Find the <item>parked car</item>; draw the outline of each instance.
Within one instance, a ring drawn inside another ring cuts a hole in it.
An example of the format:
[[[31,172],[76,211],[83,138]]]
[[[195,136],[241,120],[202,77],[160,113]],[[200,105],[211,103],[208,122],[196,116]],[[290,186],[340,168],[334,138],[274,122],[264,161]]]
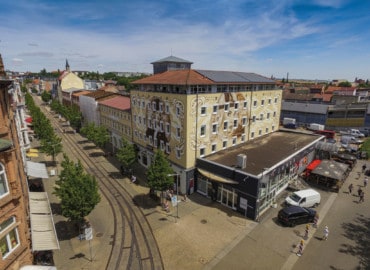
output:
[[[298,206],[305,207],[315,207],[319,205],[321,200],[321,198],[320,193],[312,189],[304,189],[306,190],[302,190],[296,191],[291,194],[285,199],[285,203],[288,205]]]
[[[280,210],[278,214],[278,221],[284,225],[294,227],[295,225],[307,223],[312,223],[314,220],[316,213],[314,209],[297,206],[289,206]]]

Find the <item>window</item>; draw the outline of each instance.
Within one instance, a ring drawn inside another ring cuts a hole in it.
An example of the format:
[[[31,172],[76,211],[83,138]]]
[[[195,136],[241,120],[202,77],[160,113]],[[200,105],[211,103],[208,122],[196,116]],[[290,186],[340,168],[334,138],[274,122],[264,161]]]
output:
[[[272,126],[272,131],[276,130],[275,129],[275,126]]]
[[[267,119],[271,118],[270,117],[270,113],[268,112],[266,116]]]
[[[164,125],[163,121],[160,121],[160,131],[163,132],[164,130]]]
[[[213,114],[216,114],[218,111],[218,105],[214,105],[213,108]]]
[[[237,139],[238,138],[234,137],[232,139],[232,145],[236,145]]]
[[[224,130],[225,132],[228,128],[228,121],[224,121]]]
[[[176,116],[179,117],[180,115],[181,109],[180,111],[180,107],[178,104],[176,107]]]
[[[169,109],[169,105],[166,101],[165,107],[165,111],[168,115],[170,111]]]
[[[153,145],[156,149],[158,146],[158,140],[155,136]]]
[[[265,131],[265,133],[268,133],[269,132],[269,128],[266,128]]]
[[[274,102],[277,103],[278,99],[279,98],[275,97]]]
[[[166,134],[169,134],[170,132],[170,125],[171,124],[167,123],[165,125],[165,130]]]
[[[203,157],[205,154],[205,147],[201,147],[200,150],[200,157]]]
[[[227,146],[227,141],[225,139],[223,142],[223,148],[224,150]]]
[[[262,130],[260,129],[258,133],[260,137],[261,134],[262,136]]]
[[[253,105],[255,108],[258,104],[256,100],[254,102],[253,100]]]
[[[170,153],[170,145],[167,141],[166,146],[166,153]]]
[[[202,106],[201,109],[201,116],[205,116],[206,114],[206,109],[208,109],[204,106]]]
[[[239,108],[239,104],[240,103],[236,102],[234,104],[234,110],[238,110]]]
[[[200,136],[205,136],[206,130],[206,126],[204,125],[202,125],[200,131]]]
[[[265,100],[261,100],[261,106],[264,106]]]
[[[18,231],[16,226],[16,222],[15,217],[12,217],[0,224],[0,234],[7,232],[0,240],[0,250],[3,259],[5,258],[17,248],[20,242],[19,240]]]
[[[271,98],[268,99],[268,104],[271,104]]]
[[[9,191],[8,186],[7,179],[6,175],[5,168],[1,162],[0,164],[0,198],[7,194],[8,194]]]
[[[244,116],[242,119],[242,124],[244,127],[247,123],[247,118]]]
[[[165,149],[165,144],[163,140],[160,140],[160,148],[163,152]]]
[[[224,107],[224,111],[227,112],[229,109],[229,103],[225,103]]]
[[[176,149],[176,158],[179,159],[181,158],[181,149],[177,148]]]
[[[246,135],[244,134],[242,134],[241,137],[241,141],[244,142],[245,142]]]
[[[176,130],[176,134],[177,138],[180,138],[181,132],[181,131],[180,127],[177,127]]]
[[[256,116],[253,116],[252,118],[252,122],[256,122]]]
[[[247,101],[244,101],[243,104],[243,108],[246,109],[247,109]]]
[[[215,124],[212,124],[212,133],[215,134],[217,133],[217,123],[213,123]]]
[[[237,128],[238,122],[237,118],[236,120],[235,118],[233,122],[233,127],[236,128]]]
[[[255,135],[254,132],[251,132],[251,138],[254,138]]]
[[[156,111],[156,103],[154,100],[152,103],[152,110],[155,111]]]
[[[276,117],[276,111],[273,112],[273,117]]]
[[[159,104],[159,111],[162,112],[163,112],[163,104],[161,101]]]
[[[212,144],[211,148],[212,152],[212,153],[216,152],[217,145],[216,144]]]
[[[260,115],[260,119],[258,119],[262,121],[264,118],[264,114],[262,112]]]

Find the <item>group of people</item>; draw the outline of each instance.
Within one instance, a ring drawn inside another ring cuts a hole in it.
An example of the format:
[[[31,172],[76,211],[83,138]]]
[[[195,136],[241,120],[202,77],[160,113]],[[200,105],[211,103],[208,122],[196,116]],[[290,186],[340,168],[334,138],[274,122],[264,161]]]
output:
[[[307,240],[310,228],[310,224],[307,224],[305,229],[305,233],[303,239],[302,239],[297,247],[298,249],[296,254],[297,256],[301,256],[303,253],[304,244],[304,240]],[[325,240],[325,242],[328,238],[329,233],[329,229],[327,225],[324,227],[322,240]],[[317,225],[319,216],[317,215],[316,215],[314,220],[313,227],[315,227],[316,229]]]
[[[359,203],[364,202],[364,196],[365,194],[363,189],[359,185],[357,192],[357,194],[359,198]],[[368,178],[369,177],[365,176],[363,182],[363,188],[366,188],[368,184]],[[352,194],[354,186],[351,182],[350,185],[348,187],[348,193],[351,194]],[[362,167],[362,172],[364,172],[366,171],[366,167],[365,163]]]

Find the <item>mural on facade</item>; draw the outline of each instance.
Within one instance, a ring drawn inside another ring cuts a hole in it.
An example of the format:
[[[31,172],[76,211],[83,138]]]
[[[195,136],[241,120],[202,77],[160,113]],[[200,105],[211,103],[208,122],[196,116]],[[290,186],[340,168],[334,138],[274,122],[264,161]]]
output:
[[[248,108],[243,106],[246,99],[243,93],[224,93],[215,95],[197,96],[191,100],[191,109],[190,113],[197,121],[193,122],[192,130],[190,134],[190,146],[192,150],[194,150],[202,146],[207,147],[212,143],[217,142],[221,142],[226,139],[229,139],[233,137],[239,137],[245,133],[245,127],[246,121],[243,125],[243,118],[248,122]],[[202,126],[206,126],[207,131],[205,136],[197,136],[197,129],[199,131]],[[201,115],[201,107],[205,107],[207,110],[206,114]],[[217,105],[217,110],[215,113],[213,107]],[[216,130],[212,130],[214,125],[216,125]],[[227,123],[227,127],[224,126],[226,121]],[[236,121],[236,125],[234,125],[234,121]]]

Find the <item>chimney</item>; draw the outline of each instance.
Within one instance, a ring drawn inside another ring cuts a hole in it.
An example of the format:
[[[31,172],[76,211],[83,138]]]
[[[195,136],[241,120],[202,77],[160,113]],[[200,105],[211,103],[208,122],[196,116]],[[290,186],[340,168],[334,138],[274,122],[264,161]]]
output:
[[[237,157],[237,167],[243,169],[247,168],[246,167],[247,159],[247,155],[243,154],[238,154]]]

